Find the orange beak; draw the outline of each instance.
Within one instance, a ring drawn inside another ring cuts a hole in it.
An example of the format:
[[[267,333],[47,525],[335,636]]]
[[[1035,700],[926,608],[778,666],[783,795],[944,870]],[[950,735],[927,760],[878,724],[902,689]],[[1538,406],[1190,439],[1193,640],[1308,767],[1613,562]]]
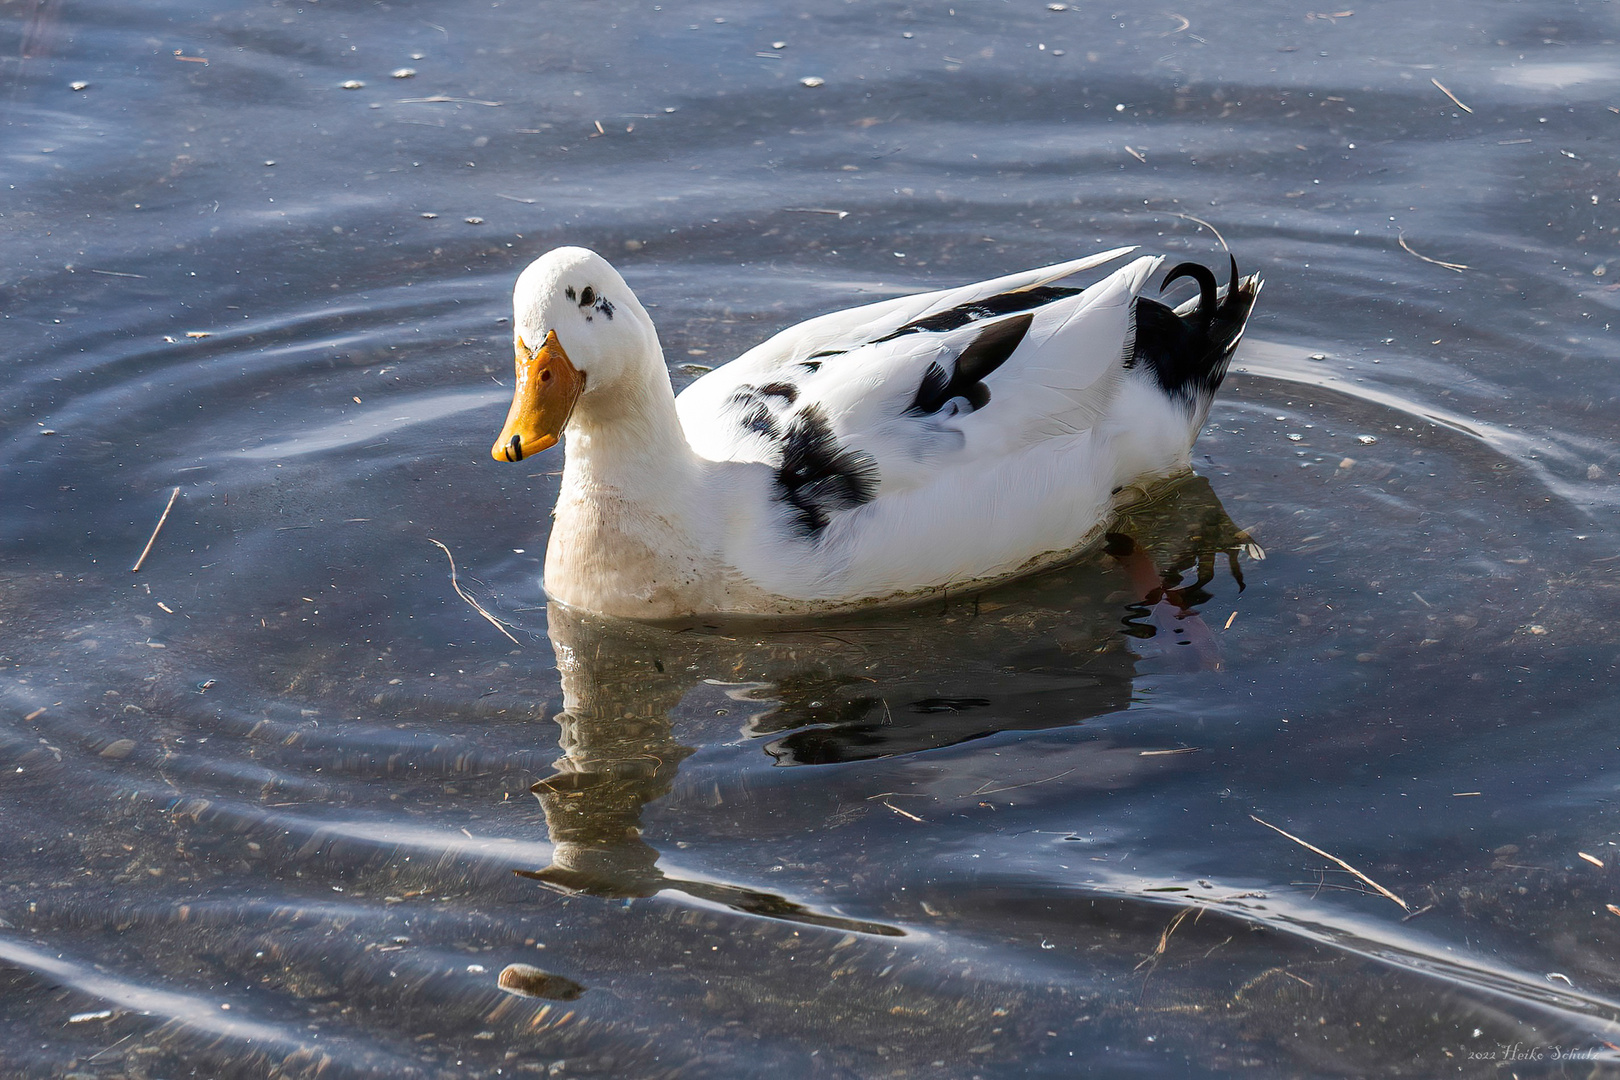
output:
[[[516,382],[513,400],[504,426],[492,449],[492,457],[498,461],[514,462],[543,451],[556,444],[585,385],[585,375],[573,366],[558,340],[555,331],[549,331],[540,349],[532,355],[520,337],[516,343]]]

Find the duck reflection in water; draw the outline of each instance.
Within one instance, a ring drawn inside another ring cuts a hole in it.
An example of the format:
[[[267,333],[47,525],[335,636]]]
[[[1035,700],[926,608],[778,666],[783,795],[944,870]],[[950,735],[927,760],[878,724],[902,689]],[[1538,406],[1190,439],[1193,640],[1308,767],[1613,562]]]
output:
[[[1249,536],[1236,528],[1204,478],[1192,476],[1169,486],[1116,523],[1100,550],[1068,567],[971,596],[829,621],[723,622],[711,619],[680,626],[650,626],[595,616],[554,604],[548,610],[549,631],[558,660],[564,704],[556,772],[534,784],[554,846],[551,866],[517,872],[560,891],[618,898],[650,897],[668,888],[755,915],[877,934],[898,935],[896,928],[816,912],[776,895],[734,885],[666,876],[658,867],[659,853],[642,839],[641,808],[668,793],[681,762],[696,751],[675,738],[673,716],[688,693],[701,682],[722,683],[740,704],[758,708],[742,726],[779,765],[825,765],[939,749],[1002,732],[1068,726],[1128,707],[1133,679],[1148,656],[1156,670],[1218,670],[1220,661],[1215,635],[1198,614],[1224,560],[1235,592],[1243,588],[1238,556],[1264,557]]]

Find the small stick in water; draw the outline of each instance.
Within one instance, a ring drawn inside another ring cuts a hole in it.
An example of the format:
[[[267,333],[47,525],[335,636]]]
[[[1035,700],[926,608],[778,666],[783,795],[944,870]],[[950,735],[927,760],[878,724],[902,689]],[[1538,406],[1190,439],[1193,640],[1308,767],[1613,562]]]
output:
[[[1309,850],[1330,860],[1360,880],[1370,886],[1380,894],[1395,902],[1405,910],[1410,910],[1408,904],[1395,894],[1382,886],[1343,860],[1251,814],[1251,819]]]
[[[1399,234],[1398,243],[1401,248],[1423,261],[1449,269],[1460,273],[1470,269],[1469,265],[1449,262],[1428,257],[1417,252],[1408,245],[1404,238],[1404,234]]]
[[[510,640],[521,648],[521,643],[506,629],[504,625],[487,611],[471,596],[460,587],[452,553],[446,545],[436,539],[428,538],[434,544],[444,551],[450,564],[452,586],[459,596]]]
[[[1446,87],[1436,79],[1431,77],[1431,83],[1458,107],[1466,113],[1472,114],[1473,110],[1463,103]]]
[[[173,490],[167,504],[158,521],[150,537],[131,570],[132,574],[139,571],[152,549],[159,534],[179,496],[181,488],[177,486]]]

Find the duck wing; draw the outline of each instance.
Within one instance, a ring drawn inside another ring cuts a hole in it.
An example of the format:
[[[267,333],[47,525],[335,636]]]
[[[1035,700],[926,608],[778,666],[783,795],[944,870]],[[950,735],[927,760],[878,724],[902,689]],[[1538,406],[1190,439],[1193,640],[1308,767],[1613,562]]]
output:
[[[1080,290],[1053,288],[1051,283],[1120,258],[1136,249],[1126,246],[1082,258],[958,287],[902,297],[825,314],[789,327],[691,384],[677,399],[679,414],[691,445],[701,456],[717,461],[767,460],[756,437],[762,425],[759,404],[773,414],[795,397],[809,376],[816,374],[824,363],[921,329],[946,330],[966,326],[1000,314],[1029,310]],[[760,400],[744,402],[738,391],[753,391]],[[848,371],[854,365],[842,359],[836,367]],[[871,361],[869,352],[854,359]]]
[[[700,454],[713,460],[764,463],[774,470],[773,494],[792,526],[804,536],[817,537],[843,513],[877,500],[896,505],[909,493],[949,489],[965,496],[1004,465],[1042,444],[1084,436],[1118,420],[1120,394],[1135,366],[1156,374],[1189,346],[1175,335],[1198,335],[1208,321],[1202,300],[1183,313],[1139,296],[1162,260],[1144,256],[1084,290],[1050,283],[1095,260],[1082,260],[977,285],[838,313],[792,328],[693,384],[677,402],[688,437]],[[1132,458],[1182,458],[1201,419],[1143,378],[1136,381],[1146,388],[1153,446],[1131,452]],[[1036,486],[1064,483],[1056,473]]]

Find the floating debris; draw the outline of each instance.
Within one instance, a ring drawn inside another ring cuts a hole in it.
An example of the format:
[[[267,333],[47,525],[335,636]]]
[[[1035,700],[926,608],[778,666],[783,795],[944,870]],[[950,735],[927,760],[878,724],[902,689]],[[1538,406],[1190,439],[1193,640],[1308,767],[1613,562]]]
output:
[[[1604,862],[1600,859],[1583,851],[1577,851],[1580,858],[1600,868],[1605,866]]]
[[[816,76],[806,76],[799,80],[801,85],[808,88],[817,88],[822,86],[826,83],[823,78]]]
[[[1404,250],[1423,261],[1449,269],[1459,273],[1470,269],[1469,265],[1448,262],[1431,258],[1417,252],[1408,245],[1404,239],[1404,234],[1398,234],[1398,244]]]
[[[470,216],[464,219],[465,223],[473,225],[479,225],[484,223],[485,219],[477,216]]]
[[[502,102],[478,99],[460,98],[443,95],[434,95],[429,97],[408,99],[401,99],[397,102],[401,104],[422,103],[449,103],[474,104],[489,107],[501,107]]]
[[[111,1018],[115,1013],[111,1010],[100,1010],[96,1011],[73,1014],[68,1018],[67,1023],[75,1024]]]
[[[500,988],[510,993],[522,996],[564,1001],[576,1000],[587,988],[563,976],[552,974],[529,964],[515,963],[507,966],[500,972],[497,981]]]
[[[924,819],[893,805],[886,800],[882,800],[882,804],[897,814],[919,823],[924,822]]]
[[[70,84],[70,89],[74,91],[82,91],[87,89],[91,85],[87,82],[83,81],[75,81]]]
[[[1356,436],[1358,443],[1365,445],[1371,445],[1377,442],[1377,438],[1374,436],[1365,434]]]
[[[1436,79],[1431,77],[1431,83],[1458,107],[1466,113],[1472,114],[1473,110],[1463,103],[1446,87]]]
[[[414,77],[417,73],[416,69],[408,67],[401,67],[391,72],[391,77],[397,79],[406,79]]]
[[[365,82],[358,80],[348,80],[341,84],[342,88],[348,90],[356,90],[364,88]]]
[[[428,538],[430,542],[444,551],[450,564],[451,582],[454,591],[478,613],[515,645],[521,647],[521,643],[507,630],[506,625],[492,615],[471,596],[464,591],[459,584],[457,572],[452,553],[446,545],[432,538]]]
[[[424,219],[436,219],[439,215],[433,212],[423,212],[419,216]]]
[[[1366,884],[1372,887],[1379,894],[1395,902],[1404,910],[1410,910],[1409,905],[1397,895],[1380,885],[1369,877],[1343,860],[1251,814],[1251,819],[1320,856],[1328,859]]]
[[[787,46],[787,42],[783,41],[775,41],[771,43],[771,48],[778,50],[785,49]]]
[[[176,486],[171,493],[168,502],[159,519],[146,545],[131,569],[132,573],[140,570],[150,552],[180,493],[180,487]]]
[[[1329,359],[1328,355],[1324,353],[1313,353],[1306,358],[1312,361],[1322,362]]]

